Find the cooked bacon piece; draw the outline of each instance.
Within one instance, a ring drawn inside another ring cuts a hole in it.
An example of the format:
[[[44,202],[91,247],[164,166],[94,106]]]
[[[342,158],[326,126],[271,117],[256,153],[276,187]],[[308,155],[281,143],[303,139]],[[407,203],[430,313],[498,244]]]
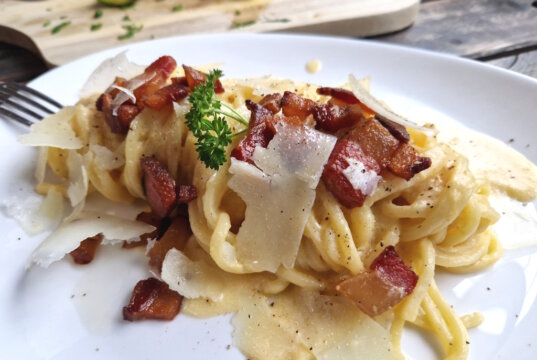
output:
[[[316,105],[313,111],[313,115],[316,122],[316,128],[330,133],[334,133],[341,129],[349,127],[357,123],[360,119],[364,119],[363,111],[360,105],[350,105],[342,107],[329,102],[328,103]]]
[[[187,241],[192,234],[188,220],[186,218],[178,216],[173,219],[170,225],[162,237],[154,243],[153,247],[148,251],[149,261],[149,265],[160,271],[167,252],[172,248],[182,251],[185,246]]]
[[[277,131],[276,126],[276,125],[282,121],[286,122],[285,123],[297,126],[303,126],[303,121],[297,116],[287,116],[280,114],[278,114],[274,116],[273,117],[266,120],[266,125],[269,130],[270,130],[271,134],[275,135]]]
[[[188,84],[186,76],[181,76],[183,77],[175,77],[171,78],[172,83],[175,84],[179,84],[184,85],[188,87]]]
[[[403,143],[398,148],[392,158],[388,168],[394,175],[409,180],[416,174],[430,167],[431,165],[431,158],[420,156],[412,146]]]
[[[364,154],[373,158],[380,166],[382,170],[389,165],[392,157],[399,145],[399,141],[392,136],[376,119],[368,119],[370,120],[361,119],[346,136],[359,144]]]
[[[177,66],[176,61],[170,56],[162,56],[148,66],[140,77],[142,77],[146,80],[144,84],[133,90],[135,96],[137,101],[137,105],[141,110],[145,105],[146,98],[147,99],[165,85],[168,78]]]
[[[146,245],[148,239],[159,239],[164,233],[170,225],[170,218],[165,218],[163,219],[156,216],[151,212],[142,212],[137,215],[136,220],[153,226],[157,229],[149,233],[142,234],[139,241],[129,242],[124,241],[122,247],[128,249]]]
[[[314,108],[315,108],[316,104],[313,100],[305,98],[295,93],[289,91],[285,91],[281,101],[281,105],[282,111],[285,116],[298,116],[302,120],[303,120],[312,113]]]
[[[194,91],[195,87],[205,82],[206,82],[206,74],[191,67],[190,66],[182,65],[185,73],[186,80],[191,91]],[[215,82],[214,89],[215,93],[222,93],[225,91],[219,79]]]
[[[105,119],[112,132],[117,133],[124,134],[128,131],[130,123],[144,107],[146,99],[152,95],[165,85],[167,79],[176,67],[176,62],[171,56],[162,56],[146,68],[142,74],[128,81],[121,78],[115,78],[114,85],[132,89],[137,84],[143,83],[132,90],[137,103],[135,104],[129,99],[121,104],[112,105],[114,98],[121,92],[115,88],[111,88],[99,97],[96,103],[96,108],[104,113]]]
[[[130,321],[136,321],[144,319],[171,320],[179,313],[182,300],[183,297],[178,293],[169,289],[167,284],[155,278],[148,279],[139,281],[134,288],[132,296],[128,305],[123,308],[123,319]]]
[[[90,263],[94,258],[96,251],[100,244],[102,240],[103,236],[99,234],[92,237],[87,238],[80,243],[79,247],[74,250],[70,252],[70,254],[76,264],[83,265]]]
[[[373,316],[380,314],[399,303],[403,298],[412,292],[416,285],[419,277],[404,263],[395,250],[394,246],[389,246],[373,262],[370,267],[371,271],[355,275],[343,281],[336,286],[336,290],[353,301],[355,305],[368,315]]]
[[[188,93],[188,88],[181,84],[176,83],[172,83],[172,84],[159,89],[145,100],[145,105],[150,108],[158,110],[162,109],[164,106],[173,104],[171,102],[177,102],[187,97]]]
[[[231,155],[237,159],[243,161],[249,161],[253,154],[256,146],[266,147],[275,134],[267,127],[267,122],[272,120],[273,114],[264,107],[249,100],[246,100],[246,105],[251,112],[247,134],[239,143],[236,148],[232,151]]]
[[[356,97],[352,91],[341,88],[324,87],[320,87],[316,90],[318,94],[323,95],[330,96],[343,102],[347,104],[359,104],[361,103]]]
[[[176,187],[176,192],[177,202],[180,204],[187,203],[197,198],[197,189],[195,185],[180,185]]]
[[[410,136],[405,127],[400,124],[383,117],[383,116],[376,114],[376,118],[394,137],[398,140],[404,143],[408,143],[410,140]]]
[[[366,155],[357,143],[348,139],[339,139],[336,144],[323,171],[322,178],[327,188],[336,198],[343,205],[350,208],[362,206],[366,196],[358,189],[354,189],[348,179],[343,172],[349,165],[347,159],[352,159],[357,160],[363,163],[365,168],[380,173],[380,167],[376,161],[371,157]]]
[[[264,96],[263,98],[259,103],[259,105],[263,106],[274,114],[278,113],[281,109],[281,105],[282,95],[279,93],[274,93]]]
[[[164,166],[156,159],[152,157],[143,157],[141,160],[141,164],[145,194],[149,205],[153,213],[160,218],[165,218],[172,212],[176,205],[176,200],[175,181]]]

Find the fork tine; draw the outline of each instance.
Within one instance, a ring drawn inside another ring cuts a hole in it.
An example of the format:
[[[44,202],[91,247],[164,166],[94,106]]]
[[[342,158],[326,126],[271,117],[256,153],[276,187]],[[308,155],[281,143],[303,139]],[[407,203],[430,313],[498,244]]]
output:
[[[0,107],[0,114],[12,119],[23,124],[27,126],[31,126],[35,123],[7,109],[3,108]]]
[[[59,109],[63,108],[63,105],[62,105],[56,101],[46,95],[39,92],[31,88],[21,84],[17,83],[5,83],[9,86],[11,86],[17,90],[22,91],[29,93],[34,96],[55,106]]]
[[[28,96],[24,95],[24,93],[20,93],[15,90],[5,86],[0,86],[0,95],[11,96],[17,99],[19,99],[48,114],[52,114],[55,112],[54,111],[33,100],[33,99]]]
[[[40,120],[44,118],[44,116],[35,112],[24,106],[18,103],[13,101],[8,98],[4,98],[0,97],[0,102],[1,100],[2,104],[7,104],[11,107],[15,109],[36,119],[36,120]]]

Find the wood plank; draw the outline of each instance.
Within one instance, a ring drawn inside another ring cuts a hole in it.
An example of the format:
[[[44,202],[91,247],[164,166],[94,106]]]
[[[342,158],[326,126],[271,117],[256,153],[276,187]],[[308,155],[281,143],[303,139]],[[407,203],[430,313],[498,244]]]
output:
[[[537,79],[537,50],[532,51],[526,52],[493,60],[488,61],[488,63],[508,69]]]
[[[294,31],[353,36],[367,36],[399,30],[411,24],[417,15],[419,7],[419,0],[340,0],[336,1],[316,0],[250,0],[232,1],[210,0],[180,0],[182,7],[179,11],[171,11],[178,4],[178,0],[138,1],[135,6],[127,9],[107,8],[97,5],[95,0],[68,1],[64,0],[31,1],[0,0],[0,40],[21,45],[31,50],[40,52],[46,60],[53,64],[60,64],[72,59],[97,51],[131,42],[179,34],[246,31],[251,32]],[[144,25],[140,31],[130,38],[121,40],[121,36],[126,33],[125,25]],[[97,19],[92,18],[97,8],[103,10],[103,16]],[[90,31],[93,24],[102,24],[98,30]],[[63,23],[67,24],[56,32],[51,31]]]
[[[509,51],[517,51],[537,46],[537,9],[531,5],[533,1],[525,0],[438,0],[423,3],[415,23],[411,28],[401,32],[376,38],[377,40],[465,56],[472,58],[487,58]]]

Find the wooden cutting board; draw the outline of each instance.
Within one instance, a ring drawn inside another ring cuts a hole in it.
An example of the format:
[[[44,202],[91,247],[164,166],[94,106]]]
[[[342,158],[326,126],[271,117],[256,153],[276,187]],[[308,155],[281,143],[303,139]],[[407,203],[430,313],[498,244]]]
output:
[[[87,54],[126,43],[180,34],[245,31],[254,32],[269,32],[280,31],[355,36],[367,36],[390,32],[409,26],[417,15],[420,0],[231,0],[139,0],[133,7],[122,9],[105,7],[97,4],[97,0],[60,0],[26,1],[0,0],[0,41],[19,45],[39,54],[51,65],[58,65]],[[129,29],[133,29],[132,36],[129,37]],[[101,10],[102,16],[96,15]]]

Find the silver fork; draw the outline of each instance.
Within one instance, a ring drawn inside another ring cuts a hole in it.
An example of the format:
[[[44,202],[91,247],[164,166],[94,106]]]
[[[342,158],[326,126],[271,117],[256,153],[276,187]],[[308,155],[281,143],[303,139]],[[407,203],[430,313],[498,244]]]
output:
[[[42,93],[22,84],[11,82],[0,83],[0,115],[5,118],[10,119],[23,124],[29,126],[51,114],[55,113],[61,109],[63,105]]]

